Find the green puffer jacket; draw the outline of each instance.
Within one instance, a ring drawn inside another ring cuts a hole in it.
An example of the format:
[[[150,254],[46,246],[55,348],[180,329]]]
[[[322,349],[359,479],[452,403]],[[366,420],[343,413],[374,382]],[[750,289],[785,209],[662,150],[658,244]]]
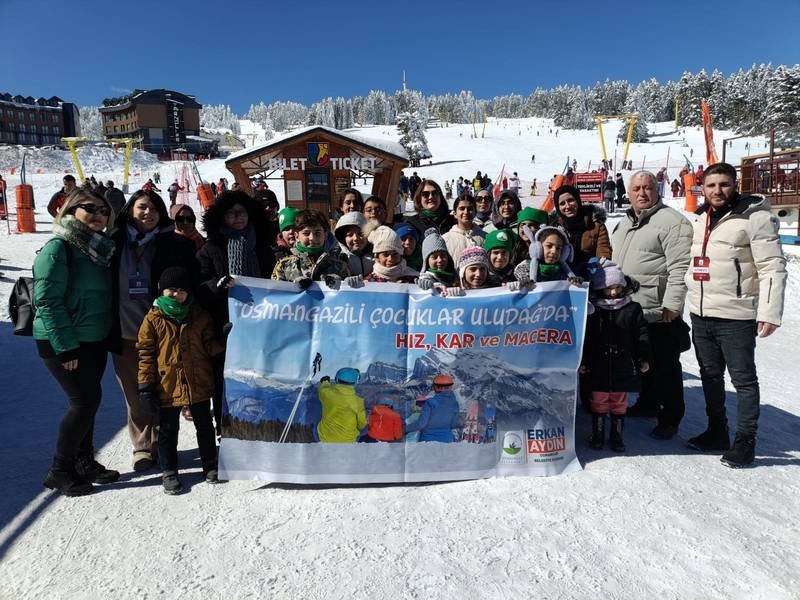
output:
[[[76,246],[66,247],[67,242],[59,238],[53,238],[45,244],[34,261],[34,304],[36,312],[33,324],[33,339],[48,341],[57,355],[78,348],[81,342],[96,342],[104,340],[110,331],[112,321],[111,298],[111,272],[109,268],[98,266]]]

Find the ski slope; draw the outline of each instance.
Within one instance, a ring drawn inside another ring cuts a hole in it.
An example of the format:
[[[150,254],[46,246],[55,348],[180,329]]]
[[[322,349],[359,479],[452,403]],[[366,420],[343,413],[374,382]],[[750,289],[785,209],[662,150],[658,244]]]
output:
[[[59,186],[63,170],[30,174],[39,208],[36,234],[9,234],[0,220],[0,343],[4,416],[0,424],[0,464],[6,479],[0,504],[0,598],[377,598],[614,598],[794,600],[800,598],[800,527],[797,520],[800,474],[800,372],[791,361],[794,340],[800,337],[800,255],[788,247],[790,273],[783,326],[772,336],[758,342],[757,359],[763,401],[755,469],[733,470],[720,466],[719,457],[687,450],[684,440],[704,429],[705,417],[697,364],[691,351],[683,355],[687,411],[677,439],[661,443],[648,437],[653,421],[628,419],[625,438],[628,451],[623,455],[588,449],[588,414],[578,411],[576,445],[584,471],[546,479],[511,478],[425,485],[339,486],[296,486],[237,481],[214,486],[203,484],[192,425],[183,421],[179,451],[186,494],[171,498],[162,493],[159,472],[132,473],[123,399],[108,365],[95,435],[99,461],[123,473],[121,481],[84,498],[68,499],[44,489],[40,483],[50,463],[65,397],[39,361],[31,339],[12,337],[5,308],[13,279],[29,272],[35,252],[50,236],[51,219],[42,207]],[[427,130],[433,163],[413,170],[439,181],[474,176],[476,171],[520,173],[524,204],[537,204],[549,178],[575,157],[581,169],[601,158],[596,131],[556,131],[546,119],[490,120],[483,137],[471,138],[472,125],[455,125]],[[656,124],[652,143],[632,145],[630,159],[655,170],[668,162],[673,178],[691,149],[696,165],[705,152],[699,128],[675,133],[671,123]],[[221,159],[197,164],[204,180],[232,179]],[[121,181],[121,164],[108,160],[90,174]],[[396,140],[392,127],[357,129],[360,135]],[[183,165],[160,163],[163,190]],[[153,169],[133,173],[132,190],[152,175]],[[743,139],[727,150],[733,162],[745,152]],[[607,125],[606,138],[610,152],[618,126]],[[728,410],[735,419],[735,395],[729,385]],[[523,195],[537,177],[540,196]],[[11,189],[19,180],[3,171]],[[281,198],[283,186],[269,182]],[[716,134],[720,153],[724,133]]]

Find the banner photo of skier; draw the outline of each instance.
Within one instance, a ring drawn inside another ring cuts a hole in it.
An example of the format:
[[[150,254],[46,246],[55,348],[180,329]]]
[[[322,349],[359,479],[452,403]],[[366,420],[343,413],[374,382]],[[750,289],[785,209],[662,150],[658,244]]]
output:
[[[229,304],[232,329],[228,338],[225,371],[226,401],[222,423],[219,475],[227,479],[253,479],[293,483],[350,483],[440,481],[514,475],[529,476],[554,475],[581,469],[575,453],[574,431],[577,378],[586,320],[587,289],[562,282],[541,283],[529,293],[513,293],[501,288],[471,291],[464,297],[443,297],[407,284],[367,283],[364,288],[332,290],[317,282],[302,292],[292,283],[241,277],[230,291]]]

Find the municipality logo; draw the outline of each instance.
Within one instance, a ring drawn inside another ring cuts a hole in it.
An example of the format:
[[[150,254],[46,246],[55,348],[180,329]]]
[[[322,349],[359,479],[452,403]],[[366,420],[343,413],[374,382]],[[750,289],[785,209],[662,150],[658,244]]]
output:
[[[313,142],[315,143],[307,143],[307,154],[310,164],[315,167],[321,167],[326,166],[330,163],[329,148],[329,143]]]
[[[504,435],[503,444],[503,452],[508,455],[514,456],[520,453],[523,447],[523,442],[521,436],[514,432],[508,432]]]

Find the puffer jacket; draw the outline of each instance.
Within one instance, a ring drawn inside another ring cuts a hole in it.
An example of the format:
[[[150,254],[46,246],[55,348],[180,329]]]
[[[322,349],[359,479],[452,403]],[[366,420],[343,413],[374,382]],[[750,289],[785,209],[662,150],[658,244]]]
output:
[[[136,347],[139,355],[138,380],[140,387],[156,384],[162,407],[184,406],[210,400],[214,389],[214,377],[211,357],[221,353],[224,349],[215,336],[213,322],[210,314],[197,305],[192,305],[185,321],[180,324],[166,317],[160,308],[154,306],[146,315],[140,329]]]
[[[35,258],[33,267],[34,277],[33,300],[36,311],[33,323],[33,339],[49,342],[57,356],[79,347],[81,342],[99,342],[107,337],[112,325],[111,290],[112,286],[111,269],[96,264],[77,247],[60,238],[54,238],[47,242]]]
[[[351,385],[338,383],[333,385],[328,381],[324,381],[319,385],[318,394],[322,407],[322,417],[317,427],[318,438],[321,442],[334,443],[354,443],[358,438],[361,430],[365,428],[367,423],[364,400],[355,393],[355,387]]]
[[[625,274],[636,280],[641,286],[633,295],[633,300],[641,305],[646,319],[649,323],[661,321],[663,307],[681,313],[686,295],[685,275],[689,266],[692,235],[692,224],[679,212],[665,205],[659,200],[655,205],[642,211],[638,218],[630,208],[614,229],[612,236],[612,257]]]
[[[475,246],[482,247],[487,233],[478,227],[474,227],[471,231],[466,231],[462,229],[456,224],[448,231],[442,235],[442,237],[447,247],[448,252],[454,261],[458,261],[459,256],[464,249]]]
[[[734,197],[730,212],[721,217],[710,231],[704,254],[703,246],[708,212],[706,204],[697,210],[691,252],[692,258],[704,255],[710,259],[708,281],[695,281],[691,265],[685,276],[690,310],[694,315],[735,320],[755,320],[781,325],[786,277],[786,263],[780,244],[778,220],[771,211],[769,202],[761,195]]]
[[[459,410],[459,405],[455,395],[451,390],[437,393],[424,403],[421,417],[418,421],[407,426],[406,432],[420,431],[419,441],[435,441],[449,443],[454,441],[452,430],[459,428],[460,423]]]

